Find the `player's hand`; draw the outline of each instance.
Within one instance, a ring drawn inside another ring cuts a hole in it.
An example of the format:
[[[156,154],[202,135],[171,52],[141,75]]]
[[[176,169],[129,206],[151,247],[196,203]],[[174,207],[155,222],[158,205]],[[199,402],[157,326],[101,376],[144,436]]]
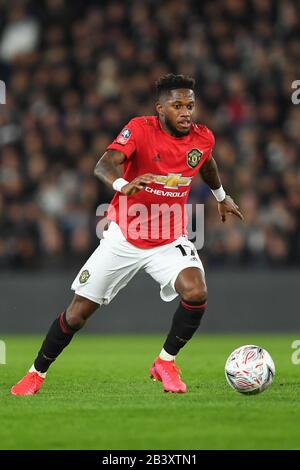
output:
[[[238,207],[230,196],[226,195],[225,199],[221,202],[218,203],[218,209],[222,222],[226,222],[226,214],[233,214],[235,215],[242,220],[244,220],[244,218]]]
[[[155,175],[149,173],[139,176],[132,181],[128,184],[124,186],[123,187],[121,191],[124,194],[128,196],[132,195],[142,190],[144,190],[147,185],[155,181]]]

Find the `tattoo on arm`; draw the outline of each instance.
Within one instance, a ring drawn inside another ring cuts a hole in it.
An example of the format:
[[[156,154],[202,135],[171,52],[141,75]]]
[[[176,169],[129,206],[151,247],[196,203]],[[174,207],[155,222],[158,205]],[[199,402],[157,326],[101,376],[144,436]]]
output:
[[[122,176],[119,166],[121,164],[126,160],[125,156],[122,152],[111,150],[107,150],[109,151],[105,152],[98,162],[96,166],[94,171],[94,175],[101,181],[111,186],[114,181]]]
[[[218,168],[216,162],[213,157],[210,160],[206,161],[200,170],[200,173],[204,182],[212,189],[218,189],[221,185],[221,181],[219,175]]]

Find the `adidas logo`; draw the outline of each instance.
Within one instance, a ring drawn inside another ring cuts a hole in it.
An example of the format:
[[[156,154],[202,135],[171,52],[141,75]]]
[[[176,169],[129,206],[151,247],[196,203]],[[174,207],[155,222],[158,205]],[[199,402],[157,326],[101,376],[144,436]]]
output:
[[[157,154],[153,159],[153,161],[160,161],[161,159],[159,154]]]

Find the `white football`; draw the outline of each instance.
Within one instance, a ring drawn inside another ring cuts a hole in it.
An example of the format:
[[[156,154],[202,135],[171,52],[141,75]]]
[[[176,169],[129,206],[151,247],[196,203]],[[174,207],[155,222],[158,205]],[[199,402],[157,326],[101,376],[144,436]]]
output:
[[[261,392],[272,384],[275,374],[275,365],[269,353],[264,349],[255,345],[244,345],[234,350],[227,359],[225,366],[225,376],[229,385],[239,392],[246,394],[256,394]]]

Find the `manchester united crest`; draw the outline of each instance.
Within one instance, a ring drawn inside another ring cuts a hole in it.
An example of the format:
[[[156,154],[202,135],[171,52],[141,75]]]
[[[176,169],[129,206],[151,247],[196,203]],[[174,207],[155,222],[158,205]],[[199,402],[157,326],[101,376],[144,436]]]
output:
[[[85,271],[82,271],[79,277],[79,281],[81,284],[86,283],[90,276],[90,274],[88,270],[83,270]]]
[[[195,168],[198,164],[203,154],[203,152],[196,148],[192,148],[187,154],[187,162],[190,167]]]

